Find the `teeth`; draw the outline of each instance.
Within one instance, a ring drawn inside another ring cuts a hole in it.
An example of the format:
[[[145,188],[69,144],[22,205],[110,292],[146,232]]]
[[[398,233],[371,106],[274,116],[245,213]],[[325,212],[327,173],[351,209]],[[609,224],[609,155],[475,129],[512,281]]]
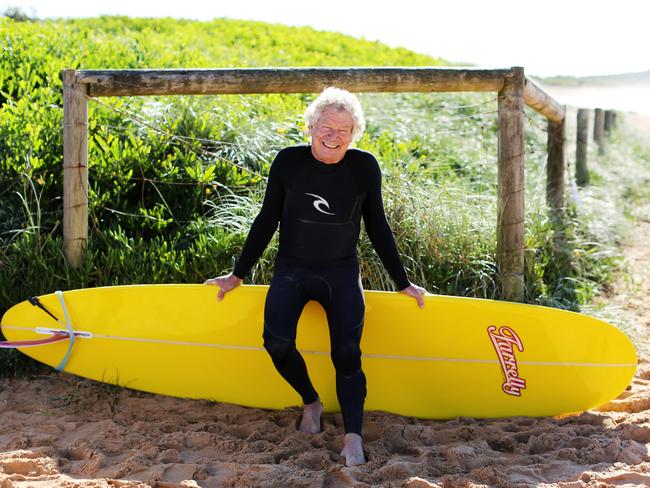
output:
[[[324,142],[323,141],[323,145],[328,148],[333,149],[335,149],[339,147],[339,145],[329,145],[328,143]]]

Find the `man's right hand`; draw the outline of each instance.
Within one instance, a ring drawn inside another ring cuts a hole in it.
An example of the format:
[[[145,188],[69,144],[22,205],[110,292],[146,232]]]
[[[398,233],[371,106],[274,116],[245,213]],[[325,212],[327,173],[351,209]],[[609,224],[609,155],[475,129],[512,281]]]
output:
[[[218,301],[221,301],[224,297],[226,293],[240,285],[243,281],[242,279],[236,276],[231,273],[231,274],[209,279],[204,282],[204,284],[211,285],[219,286],[220,288],[217,298]]]

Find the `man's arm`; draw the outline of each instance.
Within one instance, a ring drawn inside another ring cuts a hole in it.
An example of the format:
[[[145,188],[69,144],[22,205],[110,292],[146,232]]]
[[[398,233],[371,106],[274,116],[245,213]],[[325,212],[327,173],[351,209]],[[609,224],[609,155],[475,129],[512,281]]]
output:
[[[278,154],[271,166],[262,207],[250,229],[243,248],[232,273],[218,277],[206,280],[204,284],[220,287],[217,299],[221,301],[226,293],[240,285],[245,277],[264,251],[276,230],[281,216],[284,194],[284,190]]]
[[[396,242],[391,228],[386,218],[381,193],[381,173],[377,161],[373,158],[370,175],[370,186],[363,207],[363,216],[367,233],[374,247],[383,263],[396,285],[399,292],[412,297],[416,300],[420,308],[424,307],[423,295],[427,294],[426,289],[410,283],[398,252]]]
[[[282,214],[284,195],[284,189],[283,178],[281,173],[282,161],[279,152],[270,168],[266,190],[261,210],[255,219],[250,229],[242,251],[234,267],[233,275],[241,279],[246,276],[265,250],[277,228]]]
[[[369,171],[369,185],[367,194],[363,204],[362,212],[366,230],[372,244],[388,272],[395,283],[399,291],[408,287],[410,283],[398,252],[396,242],[391,228],[386,218],[381,191],[381,173],[377,161],[373,158]]]

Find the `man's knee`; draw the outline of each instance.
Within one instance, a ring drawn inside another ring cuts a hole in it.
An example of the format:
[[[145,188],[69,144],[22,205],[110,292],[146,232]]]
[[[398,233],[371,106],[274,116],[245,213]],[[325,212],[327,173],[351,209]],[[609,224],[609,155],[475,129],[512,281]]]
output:
[[[284,340],[265,333],[264,336],[264,347],[271,357],[274,362],[278,365],[282,365],[286,363],[296,349],[295,343],[292,341]]]
[[[332,353],[332,360],[338,374],[349,377],[358,373],[361,369],[361,352],[359,343],[355,340],[352,339],[333,346]]]

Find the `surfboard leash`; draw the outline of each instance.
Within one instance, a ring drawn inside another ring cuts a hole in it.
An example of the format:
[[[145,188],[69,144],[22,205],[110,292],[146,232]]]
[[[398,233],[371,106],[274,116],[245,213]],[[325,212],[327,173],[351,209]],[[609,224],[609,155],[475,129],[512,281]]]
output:
[[[49,337],[42,339],[35,340],[17,341],[0,341],[0,348],[6,349],[10,349],[26,347],[32,347],[54,343],[63,341],[68,339],[68,333],[56,333]]]

